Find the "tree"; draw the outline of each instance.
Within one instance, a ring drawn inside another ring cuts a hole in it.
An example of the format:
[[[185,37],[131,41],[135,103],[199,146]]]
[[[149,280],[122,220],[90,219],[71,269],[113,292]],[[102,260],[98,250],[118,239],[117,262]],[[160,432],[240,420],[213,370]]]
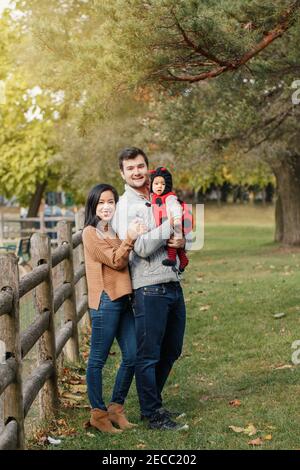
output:
[[[223,87],[221,95],[227,105],[232,99],[237,107],[229,115],[229,109],[222,106],[216,117],[215,124],[222,128],[215,136],[209,130],[216,130],[213,117],[204,123],[209,139],[198,139],[207,150],[205,157],[211,159],[214,149],[223,151],[232,141],[243,148],[251,147],[251,154],[268,162],[276,175],[278,188],[277,221],[277,239],[285,243],[300,244],[299,198],[294,196],[298,183],[298,132],[296,110],[291,104],[288,88],[298,70],[299,18],[300,0],[208,0],[204,2],[193,0],[126,0],[85,2],[66,0],[62,3],[58,0],[23,0],[20,4],[25,11],[31,11],[23,20],[32,33],[39,56],[43,53],[40,61],[32,54],[32,68],[48,86],[58,86],[65,90],[70,104],[82,99],[80,127],[83,131],[99,119],[117,112],[121,96],[136,95],[153,89],[159,92],[158,100],[187,94],[204,84],[203,94],[209,99],[209,90],[204,79],[214,78],[217,92]],[[243,79],[256,81],[253,90],[242,88]],[[211,95],[211,109],[216,110],[215,91]],[[200,106],[195,97],[195,107]],[[211,167],[217,166],[211,161]]]
[[[53,168],[53,159],[57,151],[55,144],[50,142],[53,132],[53,113],[58,110],[52,102],[49,95],[38,88],[30,89],[22,77],[22,72],[16,69],[16,65],[10,59],[11,46],[20,38],[18,30],[13,28],[6,16],[0,20],[1,24],[0,48],[2,52],[0,72],[2,80],[5,84],[5,98],[0,107],[0,172],[1,194],[7,197],[15,196],[23,205],[29,205],[29,216],[36,216],[45,187],[57,182],[59,174],[59,167]]]
[[[160,107],[153,103],[152,118],[152,133],[159,132],[160,144],[162,149],[170,147],[179,158],[186,158],[195,175],[198,169],[205,172],[208,163],[213,162],[220,168],[224,167],[236,181],[246,181],[253,174],[260,178],[270,178],[270,169],[276,178],[278,196],[276,203],[276,228],[275,239],[286,244],[300,244],[299,230],[300,202],[300,182],[299,163],[300,159],[299,136],[299,106],[293,105],[289,80],[292,76],[286,76],[282,81],[248,78],[239,73],[235,77],[224,77],[217,82],[209,82],[195,88],[187,88],[184,92],[160,101]]]

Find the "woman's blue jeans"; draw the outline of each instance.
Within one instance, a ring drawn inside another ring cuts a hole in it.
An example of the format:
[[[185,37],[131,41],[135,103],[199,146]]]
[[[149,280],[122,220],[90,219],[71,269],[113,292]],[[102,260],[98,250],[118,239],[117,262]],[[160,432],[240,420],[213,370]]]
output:
[[[117,373],[116,379],[112,395],[111,402],[123,404],[127,395],[133,379],[135,369],[136,355],[136,341],[134,319],[130,298],[128,295],[122,297],[112,302],[108,295],[103,291],[98,309],[90,309],[92,323],[91,346],[87,369],[87,387],[89,400],[92,408],[106,409],[102,393],[102,370],[106,362],[111,347],[115,338],[116,338],[122,353],[122,362]]]

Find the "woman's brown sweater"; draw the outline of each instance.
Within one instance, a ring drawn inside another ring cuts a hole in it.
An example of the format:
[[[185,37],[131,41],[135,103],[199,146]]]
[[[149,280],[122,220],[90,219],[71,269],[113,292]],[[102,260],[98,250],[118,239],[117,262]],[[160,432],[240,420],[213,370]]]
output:
[[[85,256],[85,263],[88,288],[88,302],[89,308],[98,309],[101,295],[103,290],[107,293],[111,300],[115,300],[123,296],[132,292],[132,288],[128,265],[129,254],[133,248],[135,241],[129,238],[122,241],[115,234],[113,238],[105,238],[97,231],[95,227],[88,226],[84,228],[82,236]]]

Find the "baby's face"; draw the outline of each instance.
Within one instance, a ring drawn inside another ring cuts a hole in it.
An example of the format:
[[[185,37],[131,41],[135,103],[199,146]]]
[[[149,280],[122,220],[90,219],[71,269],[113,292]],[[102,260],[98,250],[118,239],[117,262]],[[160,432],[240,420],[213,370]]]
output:
[[[153,192],[157,195],[161,195],[164,191],[166,186],[164,178],[160,176],[156,176],[153,181],[152,188]]]

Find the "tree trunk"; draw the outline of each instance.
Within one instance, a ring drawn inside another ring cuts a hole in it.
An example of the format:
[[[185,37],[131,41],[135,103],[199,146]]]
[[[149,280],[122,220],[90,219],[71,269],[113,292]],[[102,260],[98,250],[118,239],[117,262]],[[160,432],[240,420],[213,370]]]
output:
[[[281,243],[283,240],[284,228],[282,203],[281,200],[281,196],[278,191],[277,193],[275,207],[275,241]]]
[[[300,245],[300,157],[299,155],[283,159],[278,166],[274,170],[277,183],[277,196],[275,214],[276,227],[275,234],[275,240],[286,245]]]
[[[27,217],[36,217],[40,206],[43,195],[46,188],[47,182],[45,181],[42,183],[38,183],[35,193],[34,193],[30,202],[28,213]]]

